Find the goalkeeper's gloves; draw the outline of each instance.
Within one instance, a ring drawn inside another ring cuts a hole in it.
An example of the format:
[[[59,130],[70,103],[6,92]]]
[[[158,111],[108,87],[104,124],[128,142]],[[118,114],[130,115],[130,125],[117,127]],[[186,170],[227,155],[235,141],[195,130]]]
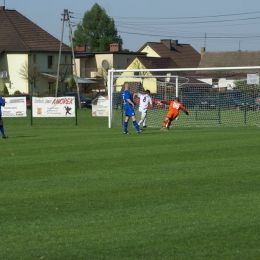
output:
[[[189,115],[188,111],[187,110],[186,115]]]

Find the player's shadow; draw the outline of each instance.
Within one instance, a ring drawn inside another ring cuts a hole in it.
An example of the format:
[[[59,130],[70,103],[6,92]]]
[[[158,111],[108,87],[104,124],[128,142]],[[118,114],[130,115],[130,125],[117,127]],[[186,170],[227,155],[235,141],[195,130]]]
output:
[[[8,139],[19,138],[32,138],[37,136],[22,135],[18,136],[14,136],[10,137],[8,135]]]

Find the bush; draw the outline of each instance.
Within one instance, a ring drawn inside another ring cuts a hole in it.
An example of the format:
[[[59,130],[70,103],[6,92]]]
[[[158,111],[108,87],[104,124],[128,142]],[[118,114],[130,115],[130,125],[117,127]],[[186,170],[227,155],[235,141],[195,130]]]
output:
[[[77,87],[76,82],[73,76],[71,74],[70,79],[68,85],[71,91],[72,91]]]
[[[14,95],[20,94],[22,93],[18,90],[17,89],[14,93]]]
[[[53,96],[54,93],[52,92],[54,91],[50,91],[46,89],[44,90],[39,93],[38,92],[38,96],[43,97]]]
[[[6,86],[6,84],[4,87],[3,94],[8,95],[9,95],[9,92]]]

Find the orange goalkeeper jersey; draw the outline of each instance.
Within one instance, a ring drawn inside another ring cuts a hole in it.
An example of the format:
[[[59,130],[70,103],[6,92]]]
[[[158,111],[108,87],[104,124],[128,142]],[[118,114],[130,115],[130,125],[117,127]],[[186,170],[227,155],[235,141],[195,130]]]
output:
[[[183,106],[182,104],[175,100],[171,101],[163,101],[161,102],[169,105],[169,110],[166,116],[167,117],[171,119],[172,120],[174,120],[177,116],[178,118],[179,112],[179,110],[181,110],[186,113],[187,113],[187,111]]]
[[[182,110],[185,114],[187,111],[183,106],[183,105],[175,100],[173,101],[165,101],[162,103],[164,103],[169,105],[169,111],[174,110],[178,110],[176,111]]]

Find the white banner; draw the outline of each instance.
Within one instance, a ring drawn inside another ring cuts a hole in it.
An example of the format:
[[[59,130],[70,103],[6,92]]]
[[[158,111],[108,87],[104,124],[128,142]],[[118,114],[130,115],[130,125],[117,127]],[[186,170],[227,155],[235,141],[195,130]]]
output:
[[[258,73],[254,73],[256,74],[247,74],[247,84],[259,84],[259,77]]]
[[[75,117],[75,97],[46,97],[40,98],[36,97],[32,97],[32,116],[35,117]]]
[[[108,117],[109,113],[109,101],[107,96],[101,96],[97,98],[92,102],[92,116],[104,116]]]
[[[6,106],[2,107],[2,117],[26,117],[27,115],[26,97],[5,97],[5,105]]]

